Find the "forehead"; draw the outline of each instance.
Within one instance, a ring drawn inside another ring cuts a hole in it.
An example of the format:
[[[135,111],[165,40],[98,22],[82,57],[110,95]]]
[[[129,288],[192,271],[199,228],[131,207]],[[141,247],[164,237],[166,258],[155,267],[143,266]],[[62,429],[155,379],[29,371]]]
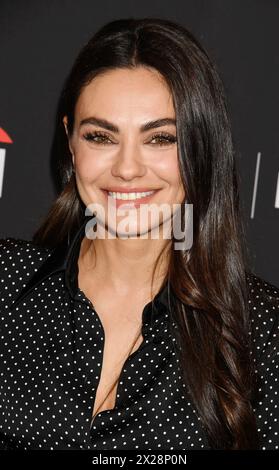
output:
[[[172,95],[164,79],[157,70],[140,67],[134,69],[115,69],[104,73],[94,78],[87,86],[83,88],[76,105],[76,114],[81,117],[87,117],[95,111],[108,119],[120,122],[122,116],[126,118],[137,115],[139,119],[158,117],[158,113],[175,117]]]

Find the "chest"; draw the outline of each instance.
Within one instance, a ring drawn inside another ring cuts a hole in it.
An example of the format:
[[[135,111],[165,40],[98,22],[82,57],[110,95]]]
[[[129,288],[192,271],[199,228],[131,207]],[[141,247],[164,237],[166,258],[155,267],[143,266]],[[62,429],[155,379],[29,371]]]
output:
[[[135,300],[131,301],[131,296],[117,296],[111,292],[99,289],[92,284],[88,285],[88,281],[80,275],[79,282],[79,287],[83,293],[92,303],[103,328],[104,336],[104,342],[101,372],[92,409],[92,417],[104,410],[112,409],[115,407],[118,383],[121,372],[124,365],[129,356],[137,350],[143,341],[142,328],[142,314],[145,303],[139,300]]]
[[[104,304],[102,298],[92,297],[97,316],[83,299],[72,299],[67,296],[56,297],[56,289],[62,288],[63,279],[59,273],[46,281],[36,297],[30,295],[20,306],[20,314],[16,309],[1,323],[0,365],[1,388],[0,393],[0,412],[1,432],[11,438],[11,442],[27,447],[54,448],[121,448],[134,449],[138,446],[145,449],[164,448],[189,448],[194,443],[199,449],[202,444],[199,423],[192,409],[191,401],[181,381],[181,375],[168,333],[161,321],[144,330],[146,342],[137,354],[141,339],[134,346],[135,355],[126,363],[121,375],[121,381],[113,387],[114,372],[117,379],[128,353],[132,342],[131,325],[140,327],[143,304],[138,303],[138,322],[126,321],[119,315],[118,306],[130,312],[129,305],[116,300],[114,309],[114,298]],[[97,415],[89,434],[90,419],[93,415]],[[119,398],[117,411],[114,407],[117,390]],[[102,331],[100,321],[110,326]],[[103,403],[109,388],[112,392]],[[111,317],[107,317],[107,312],[111,312]]]

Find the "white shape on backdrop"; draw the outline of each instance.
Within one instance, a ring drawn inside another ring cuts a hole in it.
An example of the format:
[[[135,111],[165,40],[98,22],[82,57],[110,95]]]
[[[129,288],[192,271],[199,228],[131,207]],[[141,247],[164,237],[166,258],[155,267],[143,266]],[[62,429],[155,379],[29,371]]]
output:
[[[251,212],[251,218],[254,218],[255,209],[255,205],[257,192],[258,183],[259,171],[261,155],[261,152],[258,152],[257,157],[256,167],[254,185],[253,194]]]
[[[279,173],[278,171],[277,184],[276,194],[275,201],[275,208],[279,209]]]
[[[2,196],[2,192],[4,176],[4,172],[5,160],[6,149],[0,149],[0,199]]]

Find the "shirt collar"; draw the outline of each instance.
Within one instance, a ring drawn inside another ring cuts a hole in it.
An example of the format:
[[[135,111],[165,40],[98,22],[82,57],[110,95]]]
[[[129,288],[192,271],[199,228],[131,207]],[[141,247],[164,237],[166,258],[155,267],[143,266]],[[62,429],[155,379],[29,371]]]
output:
[[[67,240],[55,247],[51,253],[34,274],[28,281],[24,288],[20,292],[16,299],[12,303],[11,308],[13,308],[38,285],[45,279],[57,272],[65,272],[65,284],[70,294],[73,298],[76,296],[78,289],[78,260],[81,243],[85,235],[85,231],[86,225],[92,217],[92,215],[85,217],[80,226],[71,240]],[[153,302],[157,308],[158,307],[169,308],[168,298],[169,296],[169,283],[167,282],[154,297]]]

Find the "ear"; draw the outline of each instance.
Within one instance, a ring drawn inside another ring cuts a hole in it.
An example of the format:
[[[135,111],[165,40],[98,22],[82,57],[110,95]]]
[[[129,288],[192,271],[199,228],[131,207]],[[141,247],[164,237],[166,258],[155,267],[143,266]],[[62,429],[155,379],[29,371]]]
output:
[[[70,152],[72,155],[72,161],[74,167],[74,156],[73,149],[72,149],[70,140],[68,130],[68,120],[66,115],[65,115],[62,120],[64,125],[65,131],[67,135],[68,139],[68,143]]]

